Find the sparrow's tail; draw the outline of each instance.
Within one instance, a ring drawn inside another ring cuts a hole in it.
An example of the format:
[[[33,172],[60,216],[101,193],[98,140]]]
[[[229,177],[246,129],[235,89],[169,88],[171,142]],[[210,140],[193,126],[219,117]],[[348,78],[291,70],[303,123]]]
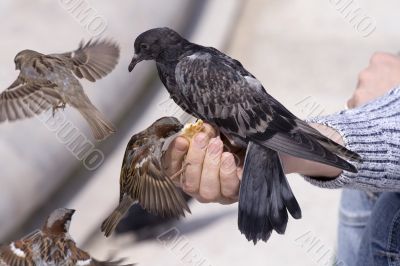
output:
[[[77,108],[79,111],[89,124],[91,128],[92,133],[95,139],[99,141],[103,140],[113,133],[115,133],[116,130],[112,123],[106,119],[103,115],[95,106],[90,103],[86,103],[88,104],[84,107],[79,107]]]
[[[111,235],[120,221],[125,215],[129,209],[134,203],[134,201],[130,196],[126,195],[124,195],[118,206],[111,214],[106,220],[104,220],[101,226],[101,231],[104,232],[105,236],[108,237]]]
[[[268,241],[273,229],[280,234],[284,234],[288,220],[287,210],[296,219],[301,219],[301,213],[300,207],[291,190],[283,171],[278,154],[276,151],[261,146],[255,143],[250,142],[247,148],[243,174],[240,188],[239,207],[238,221],[239,229],[246,237],[249,241],[253,241],[255,245],[258,240]]]

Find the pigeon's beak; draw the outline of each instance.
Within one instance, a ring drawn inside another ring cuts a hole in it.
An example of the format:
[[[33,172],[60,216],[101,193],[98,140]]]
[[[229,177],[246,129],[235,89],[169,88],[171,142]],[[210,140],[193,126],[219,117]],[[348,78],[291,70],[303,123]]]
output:
[[[137,63],[141,62],[144,59],[140,56],[141,55],[135,54],[132,59],[128,69],[130,73],[133,70]]]

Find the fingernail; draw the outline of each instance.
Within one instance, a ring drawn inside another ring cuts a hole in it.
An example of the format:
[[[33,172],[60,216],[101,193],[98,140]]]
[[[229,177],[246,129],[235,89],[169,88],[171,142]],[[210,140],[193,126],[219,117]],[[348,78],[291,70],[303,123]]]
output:
[[[195,137],[195,142],[196,146],[200,148],[201,149],[205,148],[207,144],[207,135],[203,133],[198,133]]]
[[[225,158],[224,159],[222,162],[222,167],[226,169],[228,169],[232,167],[234,163],[234,159],[233,156],[229,156]]]
[[[220,140],[217,138],[213,138],[210,142],[208,146],[207,151],[208,151],[210,155],[216,155],[222,150],[221,147],[222,146]]]

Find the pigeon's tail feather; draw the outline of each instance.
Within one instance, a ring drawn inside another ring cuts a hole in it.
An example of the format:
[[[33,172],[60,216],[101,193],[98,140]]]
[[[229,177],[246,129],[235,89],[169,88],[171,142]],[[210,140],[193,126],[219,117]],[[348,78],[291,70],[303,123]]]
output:
[[[85,119],[89,124],[93,135],[96,140],[100,141],[106,139],[109,135],[114,134],[116,130],[113,124],[104,117],[102,113],[101,114],[99,110],[97,110],[95,106],[91,104],[89,104],[89,105],[83,108],[78,108],[79,111]]]
[[[264,140],[254,140],[259,144],[274,150],[277,151],[286,153],[296,157],[299,157],[304,159],[318,162],[338,168],[345,170],[350,172],[357,173],[357,170],[355,166],[338,156],[333,152],[328,149],[323,145],[315,137],[300,131],[296,131],[288,133],[282,132],[278,132],[268,139]]]
[[[250,142],[248,146],[240,190],[238,222],[240,232],[245,235],[248,240],[255,243],[259,240],[267,241],[273,229],[282,235],[285,231],[288,220],[287,209],[293,217],[297,219],[301,218],[301,210],[290,188],[282,169],[279,157],[277,152],[254,143]]]
[[[108,218],[104,220],[101,226],[101,231],[104,232],[105,236],[108,237],[111,235],[120,221],[125,215],[129,209],[134,203],[134,201],[130,196],[126,195],[125,194],[117,207],[111,214]]]
[[[316,139],[319,143],[321,145],[327,149],[331,152],[340,156],[347,159],[352,160],[359,162],[361,161],[361,156],[355,152],[352,151],[339,144],[323,135],[317,130],[309,125],[305,122],[301,120],[296,120],[297,123],[299,127],[303,132],[316,138]]]

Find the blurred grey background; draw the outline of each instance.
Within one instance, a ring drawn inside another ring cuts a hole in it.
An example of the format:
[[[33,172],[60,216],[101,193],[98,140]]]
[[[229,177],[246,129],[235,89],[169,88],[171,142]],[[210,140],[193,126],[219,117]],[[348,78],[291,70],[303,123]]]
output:
[[[132,134],[144,128],[157,118],[164,115],[182,116],[182,112],[171,102],[156,75],[154,62],[141,63],[131,75],[126,69],[133,53],[133,41],[138,34],[152,27],[167,26],[175,29],[190,40],[220,49],[238,60],[263,83],[270,93],[301,118],[329,113],[342,109],[356,85],[358,73],[366,66],[371,55],[376,51],[398,52],[400,45],[398,22],[399,2],[393,0],[377,1],[367,0],[349,1],[227,0],[190,1],[122,0],[118,1],[68,0],[51,1],[1,0],[0,5],[0,16],[2,23],[0,30],[0,87],[6,89],[16,78],[13,60],[16,53],[27,48],[46,53],[63,52],[76,49],[80,39],[108,38],[118,41],[122,50],[118,66],[109,76],[94,84],[82,81],[87,93],[98,108],[118,126],[118,132],[102,143],[97,143],[91,138],[86,122],[74,111],[67,107],[60,123],[43,114],[40,118],[0,124],[0,242],[20,237],[38,226],[54,208],[66,206],[77,209],[71,228],[71,233],[81,246],[99,258],[106,258],[110,251],[144,265],[328,265],[335,255],[335,251],[339,190],[324,190],[312,186],[294,174],[289,179],[303,211],[303,219],[299,221],[290,220],[285,236],[273,235],[268,243],[260,243],[255,246],[239,234],[236,223],[236,205],[203,204],[191,202],[192,215],[162,229],[160,239],[140,241],[133,235],[104,239],[99,231],[100,224],[117,202],[119,173],[125,146]],[[88,162],[77,156],[60,137],[61,124],[70,121],[88,138],[83,144],[94,145],[104,156],[104,161],[94,162],[88,170]],[[169,236],[174,241],[164,242],[165,236]]]

